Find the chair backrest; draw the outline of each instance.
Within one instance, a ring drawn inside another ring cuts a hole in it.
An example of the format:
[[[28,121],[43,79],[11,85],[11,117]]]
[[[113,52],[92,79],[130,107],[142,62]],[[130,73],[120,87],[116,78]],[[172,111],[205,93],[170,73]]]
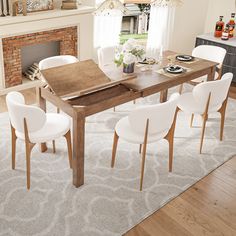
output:
[[[24,131],[24,118],[26,118],[27,126],[29,132],[34,132],[42,128],[46,121],[46,116],[45,112],[41,109],[37,107],[28,105],[25,105],[25,101],[24,97],[21,93],[17,92],[9,92],[6,97],[6,101],[9,113],[10,120],[13,127],[19,132],[23,133]]]
[[[174,93],[167,102],[154,105],[151,105],[139,108],[131,112],[129,116],[129,122],[133,130],[138,133],[144,134],[147,119],[149,119],[149,128],[148,132],[149,134],[153,134],[161,132],[170,129],[173,122],[179,96],[179,93]]]
[[[108,65],[114,63],[115,56],[115,52],[116,48],[115,46],[109,46],[111,47],[107,47],[99,48],[97,52],[98,56],[98,64],[100,68],[101,68],[106,65]]]
[[[216,62],[220,64],[219,67],[223,66],[222,65],[227,51],[223,48],[217,46],[209,45],[200,45],[193,49],[192,54],[192,56],[200,58],[211,61]]]
[[[49,57],[44,59],[39,62],[39,69],[42,70],[51,68],[64,65],[67,64],[78,62],[78,59],[76,57],[69,55],[59,55],[61,56],[57,56]]]
[[[231,82],[233,78],[233,74],[231,73],[227,73],[222,76],[221,80],[209,81],[201,83],[195,86],[193,90],[193,95],[198,104],[205,108],[210,92],[211,94],[210,102],[209,106],[209,109],[216,107],[216,108],[220,106],[224,101],[227,97]]]

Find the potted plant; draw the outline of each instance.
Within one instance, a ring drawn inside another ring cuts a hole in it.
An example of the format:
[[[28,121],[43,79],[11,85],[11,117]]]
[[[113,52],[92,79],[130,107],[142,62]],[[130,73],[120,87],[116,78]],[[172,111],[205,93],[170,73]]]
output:
[[[134,72],[134,68],[135,62],[139,61],[137,60],[142,60],[145,53],[145,52],[142,46],[138,44],[136,40],[134,39],[128,39],[123,45],[119,51],[118,49],[115,55],[115,62],[117,66],[119,66],[123,65],[123,72],[126,73],[132,73]]]

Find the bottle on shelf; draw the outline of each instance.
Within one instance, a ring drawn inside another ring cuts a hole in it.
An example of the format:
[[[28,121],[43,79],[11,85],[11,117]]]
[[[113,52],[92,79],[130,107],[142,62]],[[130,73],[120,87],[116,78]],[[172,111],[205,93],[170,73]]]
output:
[[[221,39],[224,40],[228,40],[229,38],[229,25],[227,24],[222,33]]]
[[[235,13],[232,13],[231,16],[231,18],[228,24],[229,26],[229,36],[231,39],[234,35],[235,25]]]
[[[224,28],[223,16],[220,16],[220,18],[218,22],[216,22],[215,32],[214,36],[217,37],[221,37],[222,36],[222,32]]]

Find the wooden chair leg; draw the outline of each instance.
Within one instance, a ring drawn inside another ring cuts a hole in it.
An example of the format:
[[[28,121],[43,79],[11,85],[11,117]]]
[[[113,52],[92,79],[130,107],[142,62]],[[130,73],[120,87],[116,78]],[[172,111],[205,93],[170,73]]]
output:
[[[223,103],[222,106],[218,111],[221,115],[221,119],[220,130],[220,141],[224,140],[223,139],[224,126],[225,120],[225,116],[226,108],[228,99],[228,95],[226,99]]]
[[[140,186],[140,191],[142,191],[143,184],[144,170],[145,166],[146,154],[146,144],[144,144],[143,147],[142,157],[141,170]]]
[[[56,153],[55,140],[52,141],[53,149],[53,153]]]
[[[179,87],[179,93],[182,94],[183,90],[183,85],[182,83]]]
[[[30,162],[31,152],[35,144],[31,143],[30,143],[27,141],[25,141],[26,151],[26,162],[27,178],[27,189],[30,189]]]
[[[115,130],[114,135],[113,143],[112,154],[111,166],[113,169],[115,162],[116,154],[117,146],[119,138],[119,137],[116,132]]]
[[[211,94],[210,92],[208,98],[206,105],[204,114],[202,115],[203,119],[202,131],[201,134],[200,149],[200,155],[202,152],[203,142],[205,133],[206,123],[208,119],[208,111],[210,102]]]
[[[30,189],[30,160],[31,152],[35,144],[30,142],[29,138],[28,129],[27,125],[26,118],[24,118],[24,129],[25,141],[26,157],[26,161],[27,177],[27,189]]]
[[[139,147],[139,152],[141,155],[142,149],[142,144],[140,144]]]
[[[147,119],[145,133],[144,139],[142,156],[141,171],[140,186],[140,191],[142,191],[143,184],[144,172],[145,165],[146,155],[147,141],[148,135],[149,119]]]
[[[12,142],[12,168],[14,171],[15,167],[15,163],[16,149],[16,142],[17,138],[15,132],[15,130],[11,124],[11,128]]]
[[[177,108],[176,109],[176,110],[173,122],[171,127],[168,133],[165,137],[166,141],[167,140],[169,144],[169,172],[172,172],[173,160],[174,144],[174,136],[176,123],[178,112],[181,109]]]
[[[204,138],[205,130],[207,118],[205,115],[203,118],[203,122],[201,135],[200,150],[200,155],[202,152],[203,142]]]
[[[225,118],[225,114],[223,114],[225,113],[221,114],[221,119],[220,132],[220,141],[223,141],[223,134],[224,128]]]
[[[192,128],[193,126],[194,114],[191,115],[190,127]]]
[[[63,136],[65,137],[67,142],[68,153],[69,165],[71,169],[72,167],[72,149],[71,138],[71,134],[70,130]]]
[[[169,172],[172,172],[173,160],[173,151],[174,141],[174,137],[171,137],[169,141]]]
[[[53,149],[53,153],[57,153],[56,152],[55,140],[52,141]],[[60,111],[60,108],[57,108],[57,112],[59,115]]]

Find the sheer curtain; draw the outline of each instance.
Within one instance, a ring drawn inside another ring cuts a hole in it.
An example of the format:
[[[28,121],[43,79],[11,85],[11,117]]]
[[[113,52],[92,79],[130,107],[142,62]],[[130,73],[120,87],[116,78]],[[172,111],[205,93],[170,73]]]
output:
[[[157,53],[161,53],[163,49],[167,49],[169,45],[171,34],[173,31],[174,20],[175,8],[173,7],[158,7],[152,4],[151,8],[149,24],[148,38],[147,43],[147,55],[153,57],[153,54],[157,55]]]
[[[121,11],[115,9],[111,9],[110,11],[109,9],[109,16],[108,14],[108,10],[101,15],[94,16],[94,48],[117,45],[119,42],[119,36],[121,29],[122,19],[122,15]],[[96,0],[96,6],[98,7],[105,0]]]

